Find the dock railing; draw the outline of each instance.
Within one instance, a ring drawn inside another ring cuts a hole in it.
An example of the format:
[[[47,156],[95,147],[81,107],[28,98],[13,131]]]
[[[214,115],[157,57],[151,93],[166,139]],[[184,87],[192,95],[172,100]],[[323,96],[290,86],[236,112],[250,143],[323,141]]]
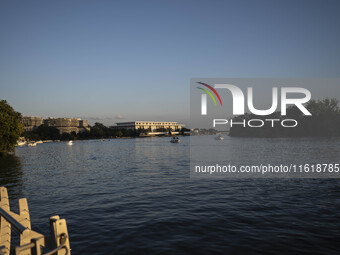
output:
[[[19,199],[19,215],[9,210],[10,208],[7,189],[4,187],[0,187],[0,255],[7,255],[11,254],[20,255],[50,255],[54,254],[58,255],[71,254],[70,250],[70,246],[66,220],[62,219],[58,216],[54,216],[50,217],[50,224],[51,238],[49,239],[45,238],[45,236],[31,229],[31,224],[28,206],[26,198]],[[20,235],[20,245],[11,249],[11,232],[12,226]],[[43,253],[45,246],[45,241],[48,241],[50,251]]]

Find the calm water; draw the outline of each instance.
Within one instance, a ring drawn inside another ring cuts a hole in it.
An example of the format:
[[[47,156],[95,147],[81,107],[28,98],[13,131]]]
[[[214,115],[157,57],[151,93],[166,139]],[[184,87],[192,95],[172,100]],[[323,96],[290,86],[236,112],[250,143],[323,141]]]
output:
[[[40,144],[36,147],[16,148],[16,156],[10,156],[0,160],[0,183],[9,189],[12,210],[17,210],[17,198],[26,197],[30,208],[33,229],[49,235],[48,217],[58,214],[67,220],[73,254],[205,254],[209,253],[238,254],[340,254],[340,179],[249,179],[219,180],[189,180],[189,137],[183,137],[180,144],[170,144],[168,138],[118,139],[103,141],[80,141],[69,147],[65,142]],[[298,140],[308,149],[308,144],[320,144],[320,148],[326,148],[327,140]],[[272,143],[273,139],[253,139],[250,143],[266,148],[266,143]],[[318,153],[325,153],[320,149]]]

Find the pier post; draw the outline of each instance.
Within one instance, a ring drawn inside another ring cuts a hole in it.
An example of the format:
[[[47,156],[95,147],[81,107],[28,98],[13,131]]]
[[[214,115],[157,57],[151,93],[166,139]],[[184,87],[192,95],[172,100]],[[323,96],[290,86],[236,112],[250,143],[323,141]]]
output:
[[[31,225],[29,211],[27,201],[25,198],[19,199],[19,215],[9,210],[10,208],[7,189],[4,187],[0,187],[0,255],[9,255],[11,250],[11,229],[12,227],[20,233],[20,246],[14,248],[15,254],[18,255],[41,255],[44,247],[45,247],[45,236],[32,230]],[[67,227],[65,218],[61,220],[59,216],[54,216],[50,218],[50,225],[52,245],[52,250],[45,254],[51,255],[53,254],[62,255],[66,254],[70,255],[70,246]]]
[[[4,217],[0,216],[0,254],[8,255],[10,254],[11,234],[11,225]],[[9,201],[8,196],[7,189],[4,187],[0,187],[0,208],[8,212],[10,211]]]

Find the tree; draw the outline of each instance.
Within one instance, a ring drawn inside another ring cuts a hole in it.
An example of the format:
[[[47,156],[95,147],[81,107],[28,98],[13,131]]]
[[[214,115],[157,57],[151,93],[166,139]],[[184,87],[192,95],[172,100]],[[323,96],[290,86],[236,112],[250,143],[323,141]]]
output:
[[[243,120],[247,121],[251,119],[259,119],[263,120],[265,124],[261,128],[243,127],[243,125],[231,126],[229,136],[250,137],[325,137],[340,136],[340,110],[337,99],[331,99],[327,98],[323,100],[311,100],[305,105],[307,109],[313,115],[309,116],[306,116],[295,106],[288,107],[286,116],[281,116],[281,112],[275,112],[268,116],[258,116],[254,114],[249,114],[247,113],[241,116],[234,117],[233,122],[241,122]],[[293,128],[285,128],[280,125],[272,126],[271,122],[264,121],[267,119],[273,119],[282,120],[286,118],[289,119],[295,119],[299,124]]]
[[[9,152],[14,151],[15,146],[23,130],[23,128],[21,122],[21,114],[15,111],[14,110],[5,100],[0,100],[0,152]]]
[[[123,136],[123,132],[121,130],[117,130],[116,136],[118,137],[122,137]]]
[[[45,126],[47,125],[42,124],[37,128],[35,132],[37,133],[40,139],[45,140],[59,140],[60,138],[60,134],[59,130],[55,127]]]
[[[75,138],[71,135],[73,134],[67,133],[65,133],[65,132],[61,134],[60,139],[64,141],[71,140],[72,140]]]
[[[106,136],[106,132],[108,131],[108,128],[104,125],[101,123],[96,122],[94,126],[92,128],[91,126],[90,132],[91,136],[95,138],[102,138]]]

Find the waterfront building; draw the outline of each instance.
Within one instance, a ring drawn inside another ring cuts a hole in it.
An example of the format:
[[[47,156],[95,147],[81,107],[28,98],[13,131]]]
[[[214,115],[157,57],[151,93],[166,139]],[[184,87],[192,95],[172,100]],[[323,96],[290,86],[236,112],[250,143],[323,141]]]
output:
[[[87,120],[83,120],[79,118],[78,119],[72,118],[52,118],[50,117],[44,120],[44,124],[47,126],[54,127],[58,129],[60,133],[69,133],[74,132],[76,133],[88,131],[91,129],[88,127],[88,123]]]
[[[182,124],[180,124],[176,122],[171,122],[151,121],[133,121],[131,122],[124,122],[116,123],[116,126],[113,126],[113,128],[121,129],[138,130],[144,130],[149,133],[162,132],[170,132],[168,131],[174,132],[178,132],[185,126]]]
[[[40,117],[26,116],[22,117],[22,118],[21,122],[23,126],[23,130],[24,132],[36,130],[35,129],[38,127],[43,124],[44,124],[44,119]]]
[[[80,132],[89,131],[90,129],[88,125],[88,121],[78,118],[79,119],[71,118],[52,118],[50,117],[46,119],[44,119],[40,117],[29,117],[25,116],[22,118],[23,130],[26,131],[32,131],[36,130],[39,126],[44,124],[45,125],[50,127],[54,127],[58,129],[60,133],[69,133],[74,132],[78,133]]]

